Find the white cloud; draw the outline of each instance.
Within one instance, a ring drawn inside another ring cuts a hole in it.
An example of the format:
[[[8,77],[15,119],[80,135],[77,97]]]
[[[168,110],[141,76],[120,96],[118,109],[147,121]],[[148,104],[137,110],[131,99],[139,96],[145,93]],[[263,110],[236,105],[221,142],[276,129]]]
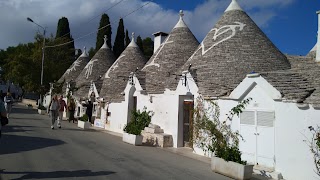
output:
[[[55,34],[58,19],[64,16],[68,18],[72,35],[74,39],[91,32],[97,30],[100,16],[89,22],[87,21],[91,19],[104,11],[120,0],[63,0],[0,0],[0,22],[1,26],[0,43],[0,49],[2,49],[22,43],[32,41],[37,27],[26,20],[27,16],[31,18],[36,22],[47,27],[49,33]],[[168,9],[163,9],[161,5],[151,2],[150,4],[134,13],[124,19],[125,26],[130,32],[134,31],[138,35],[151,37],[153,32],[162,31],[169,32],[179,19],[178,12]],[[194,10],[185,12],[185,21],[200,42],[221,16],[228,5],[230,1],[222,0],[209,0],[197,6]],[[277,11],[273,9],[285,7],[295,0],[239,0],[239,4],[245,9],[260,26],[266,26],[274,16],[275,18]],[[119,18],[122,17],[146,3],[141,0],[125,0],[107,12],[110,17],[112,24],[113,37],[115,37]],[[94,34],[75,42],[77,47],[87,46],[90,47],[95,45],[96,37],[96,33],[92,33]]]

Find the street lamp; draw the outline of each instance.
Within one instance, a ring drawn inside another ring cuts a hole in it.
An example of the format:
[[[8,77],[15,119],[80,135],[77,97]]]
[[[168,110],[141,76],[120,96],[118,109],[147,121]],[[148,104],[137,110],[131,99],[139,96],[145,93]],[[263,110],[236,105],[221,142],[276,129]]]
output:
[[[45,28],[42,26],[34,22],[31,18],[27,17],[27,19],[30,23],[31,22],[35,24],[39,27],[43,29],[43,38],[42,53],[42,59],[41,74],[41,88],[40,88],[42,91],[43,79],[43,74],[44,64],[45,48],[45,38],[46,28]],[[42,96],[40,91],[40,104],[38,105],[42,105]]]

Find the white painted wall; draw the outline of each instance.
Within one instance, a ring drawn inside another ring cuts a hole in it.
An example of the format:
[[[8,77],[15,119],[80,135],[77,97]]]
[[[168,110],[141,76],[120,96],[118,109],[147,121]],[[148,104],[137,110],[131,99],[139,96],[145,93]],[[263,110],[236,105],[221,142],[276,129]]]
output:
[[[309,131],[308,126],[315,126],[319,124],[320,110],[316,110],[312,107],[305,109],[299,109],[295,103],[288,103],[273,100],[273,98],[278,98],[277,93],[274,92],[272,88],[267,87],[262,77],[256,78],[246,78],[235,90],[230,96],[237,94],[239,92],[246,92],[244,96],[239,95],[232,97],[254,98],[247,107],[246,110],[270,110],[275,112],[275,171],[280,172],[285,179],[295,180],[306,179],[317,179],[314,170],[312,155],[307,144],[303,141],[307,139],[310,140],[311,134]],[[222,116],[228,112],[233,107],[237,104],[236,101],[230,100],[218,100],[221,110]],[[238,116],[233,119],[232,130],[239,130],[240,123]],[[257,83],[253,88],[249,86],[255,81]],[[242,84],[248,84],[247,88]],[[250,92],[246,91],[250,88]]]

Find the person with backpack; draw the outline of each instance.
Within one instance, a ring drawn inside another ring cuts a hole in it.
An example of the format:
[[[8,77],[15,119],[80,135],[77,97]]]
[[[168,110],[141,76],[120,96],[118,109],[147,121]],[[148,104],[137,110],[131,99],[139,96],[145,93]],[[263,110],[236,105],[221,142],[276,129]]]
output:
[[[71,119],[72,120],[74,124],[75,119],[74,115],[76,107],[76,105],[73,98],[71,98],[68,104],[67,108],[69,112],[69,120],[68,120],[70,124]]]
[[[11,112],[12,106],[14,100],[13,97],[12,97],[10,92],[7,92],[7,94],[4,98],[5,107],[7,114],[7,116],[8,118]]]

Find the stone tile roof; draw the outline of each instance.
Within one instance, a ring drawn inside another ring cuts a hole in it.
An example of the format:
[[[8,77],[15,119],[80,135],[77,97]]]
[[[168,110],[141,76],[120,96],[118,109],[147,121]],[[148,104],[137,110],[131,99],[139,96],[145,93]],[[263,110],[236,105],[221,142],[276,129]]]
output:
[[[134,41],[134,38],[132,38],[132,41],[119,57],[109,69],[103,78],[103,83],[100,95],[100,97],[104,97],[106,101],[113,102],[118,102],[124,100],[123,92],[128,82],[129,77],[131,72],[135,72],[141,70],[147,61],[144,55]]]
[[[180,19],[176,25],[169,34],[165,40],[160,46],[150,59],[142,71],[146,72],[146,89],[148,93],[163,93],[166,88],[177,88],[177,81],[167,81],[167,77],[173,74],[176,74],[177,70],[185,63],[195,50],[199,43],[190,30],[183,21],[182,16],[183,15],[180,11]]]
[[[231,8],[223,14],[220,19],[210,31],[198,48],[181,69],[179,73],[188,69],[189,65],[191,64],[191,71],[199,88],[199,93],[205,96],[212,97],[227,96],[246,76],[246,75],[254,71],[259,73],[271,71],[290,69],[290,64],[285,55],[282,54],[247,14],[242,10]]]
[[[315,58],[310,56],[299,56],[287,55],[288,59],[290,62],[292,67],[292,71],[300,73],[302,76],[306,78],[315,89],[315,90],[305,101],[305,103],[308,103],[313,105],[320,106],[320,64],[319,62],[315,62]]]
[[[66,71],[63,75],[58,81],[58,83],[62,83],[64,82],[62,90],[65,92],[66,88],[68,82],[75,81],[76,79],[80,74],[88,62],[89,60],[88,54],[87,56],[86,51],[84,48],[83,54],[75,61],[73,63]]]
[[[301,74],[291,70],[285,70],[287,71],[282,71],[272,72],[262,73],[261,76],[263,77],[274,87],[281,93],[283,99],[293,101],[299,103],[306,101],[306,100],[315,90],[314,86],[308,80],[308,79]]]
[[[74,96],[78,98],[85,97],[87,94],[89,89],[86,87],[90,86],[91,82],[95,82],[99,80],[100,78],[104,76],[104,75],[111,66],[115,60],[115,57],[112,51],[105,45],[103,45],[93,57],[85,67],[77,78],[76,81],[76,87],[79,88],[74,94]]]

